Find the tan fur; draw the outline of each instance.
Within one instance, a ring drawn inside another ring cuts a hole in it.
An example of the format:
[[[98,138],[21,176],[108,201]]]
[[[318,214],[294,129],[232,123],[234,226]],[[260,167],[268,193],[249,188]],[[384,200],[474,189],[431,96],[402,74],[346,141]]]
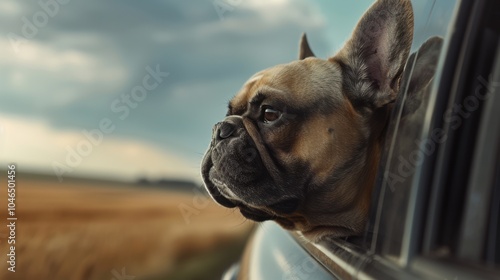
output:
[[[311,172],[315,174],[313,184],[320,185],[334,173],[339,165],[349,159],[355,151],[355,146],[366,138],[361,117],[346,97],[340,94],[337,103],[338,109],[327,115],[315,114],[299,126],[290,128],[294,130],[296,139],[290,151],[277,151],[278,161],[289,164],[299,160],[310,163]],[[248,103],[258,92],[277,92],[285,97],[289,104],[312,104],[322,99],[326,95],[331,96],[333,92],[342,92],[340,72],[335,64],[314,58],[309,58],[304,60],[285,65],[281,65],[262,71],[255,75],[259,78],[252,77],[232,100],[231,105],[235,108],[246,110]],[[302,230],[307,234],[307,230],[312,228],[316,224],[328,224],[333,220],[344,221],[347,225],[366,216],[368,211],[373,180],[376,173],[379,153],[374,153],[374,157],[366,165],[354,166],[355,173],[347,174],[343,181],[343,186],[336,191],[326,190],[319,192],[323,195],[308,197],[308,204],[317,206],[321,212],[306,206],[297,214],[276,221],[286,228]],[[279,142],[291,136],[291,132],[287,130],[283,130],[267,135],[263,135],[264,142],[269,146],[274,147],[280,146]],[[333,214],[323,210],[329,208],[333,209],[346,208],[353,204],[358,205],[348,212],[340,214]],[[354,226],[358,232],[364,224],[360,223]],[[312,223],[303,216],[315,216]],[[338,206],[328,207],[334,202]],[[323,89],[329,87],[329,92]],[[324,231],[332,231],[331,228]],[[337,231],[343,230],[339,227]]]
[[[249,79],[238,94],[234,97],[230,103],[235,108],[245,109],[252,97],[260,91],[265,89],[274,90],[281,92],[283,97],[295,105],[300,104],[310,104],[325,97],[325,95],[332,96],[333,91],[341,92],[341,78],[338,66],[327,61],[312,57],[304,60],[296,61],[286,64],[276,66],[265,70],[258,73]],[[328,89],[331,91],[324,91]]]

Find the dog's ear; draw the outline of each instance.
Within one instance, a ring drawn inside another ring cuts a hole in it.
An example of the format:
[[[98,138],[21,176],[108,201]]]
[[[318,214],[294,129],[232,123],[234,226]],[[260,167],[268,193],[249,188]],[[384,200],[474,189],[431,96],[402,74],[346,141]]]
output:
[[[405,86],[400,90],[405,90],[406,94],[406,98],[402,114],[402,117],[413,113],[418,109],[428,93],[428,88],[430,87],[434,77],[443,43],[443,39],[440,37],[431,37],[421,46],[417,52],[410,55],[405,70],[401,79],[401,87]]]
[[[406,85],[408,89],[408,95],[416,94],[429,84],[433,78],[436,70],[443,42],[443,38],[435,36],[430,38],[421,46],[417,52],[412,54],[408,60],[407,69],[403,75],[402,81],[401,85]]]
[[[413,36],[413,12],[410,0],[377,0],[364,15],[356,27],[352,36],[341,51],[329,60],[338,62],[342,68],[346,93],[355,107],[365,107],[378,108],[394,101],[398,91],[400,78],[410,50]]]
[[[315,56],[310,47],[308,42],[307,37],[305,33],[303,33],[300,41],[299,60],[302,60],[308,57],[313,57]]]

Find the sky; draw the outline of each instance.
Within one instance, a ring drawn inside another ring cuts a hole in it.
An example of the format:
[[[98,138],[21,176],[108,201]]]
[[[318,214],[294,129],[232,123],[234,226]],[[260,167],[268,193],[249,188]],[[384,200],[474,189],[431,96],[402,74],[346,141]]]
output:
[[[199,164],[210,140],[212,125],[224,118],[227,103],[253,73],[280,63],[286,63],[297,59],[299,37],[306,31],[312,48],[318,57],[327,58],[340,49],[363,13],[373,1],[317,0],[313,1],[285,0],[196,0],[185,1],[85,0],[51,0],[31,1],[1,0],[0,6],[0,71],[0,170],[9,163],[17,163],[19,172],[43,172],[55,174],[62,179],[66,176],[87,176],[134,180],[139,177],[190,179],[199,181]]]

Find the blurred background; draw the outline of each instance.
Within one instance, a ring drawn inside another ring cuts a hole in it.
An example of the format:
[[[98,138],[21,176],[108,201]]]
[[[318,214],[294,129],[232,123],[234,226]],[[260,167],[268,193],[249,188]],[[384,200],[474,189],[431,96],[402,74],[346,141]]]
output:
[[[16,273],[7,271],[7,227],[0,226],[0,279],[219,279],[222,272],[239,258],[246,239],[253,226],[236,212],[216,205],[205,195],[199,174],[200,161],[210,140],[211,127],[225,115],[227,102],[253,73],[274,65],[295,60],[298,55],[298,42],[302,32],[307,32],[310,44],[318,57],[326,58],[340,49],[362,14],[373,1],[369,0],[346,1],[252,0],[135,1],[59,0],[24,1],[2,0],[0,4],[0,176],[6,183],[8,164],[16,163]],[[7,221],[7,190],[3,182],[0,191],[0,221]]]

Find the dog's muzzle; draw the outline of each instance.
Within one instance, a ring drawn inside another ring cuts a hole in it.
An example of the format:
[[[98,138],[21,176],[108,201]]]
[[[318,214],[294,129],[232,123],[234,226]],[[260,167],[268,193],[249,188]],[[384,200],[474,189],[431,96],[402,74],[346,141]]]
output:
[[[231,208],[238,204],[238,196],[229,187],[228,183],[243,184],[247,184],[252,180],[253,174],[244,174],[244,168],[239,168],[245,162],[250,162],[254,160],[257,155],[248,138],[243,135],[244,126],[241,117],[237,116],[230,116],[213,126],[212,138],[210,146],[204,157],[202,165],[202,176],[208,191],[214,200],[223,206]]]
[[[206,188],[214,200],[221,205],[229,208],[238,207],[244,216],[255,221],[262,221],[271,219],[277,214],[288,214],[294,212],[301,202],[298,198],[292,197],[283,190],[277,188],[273,178],[269,174],[268,168],[261,158],[261,152],[247,130],[241,116],[229,116],[214,126],[212,133],[212,141],[202,163],[202,175]]]

